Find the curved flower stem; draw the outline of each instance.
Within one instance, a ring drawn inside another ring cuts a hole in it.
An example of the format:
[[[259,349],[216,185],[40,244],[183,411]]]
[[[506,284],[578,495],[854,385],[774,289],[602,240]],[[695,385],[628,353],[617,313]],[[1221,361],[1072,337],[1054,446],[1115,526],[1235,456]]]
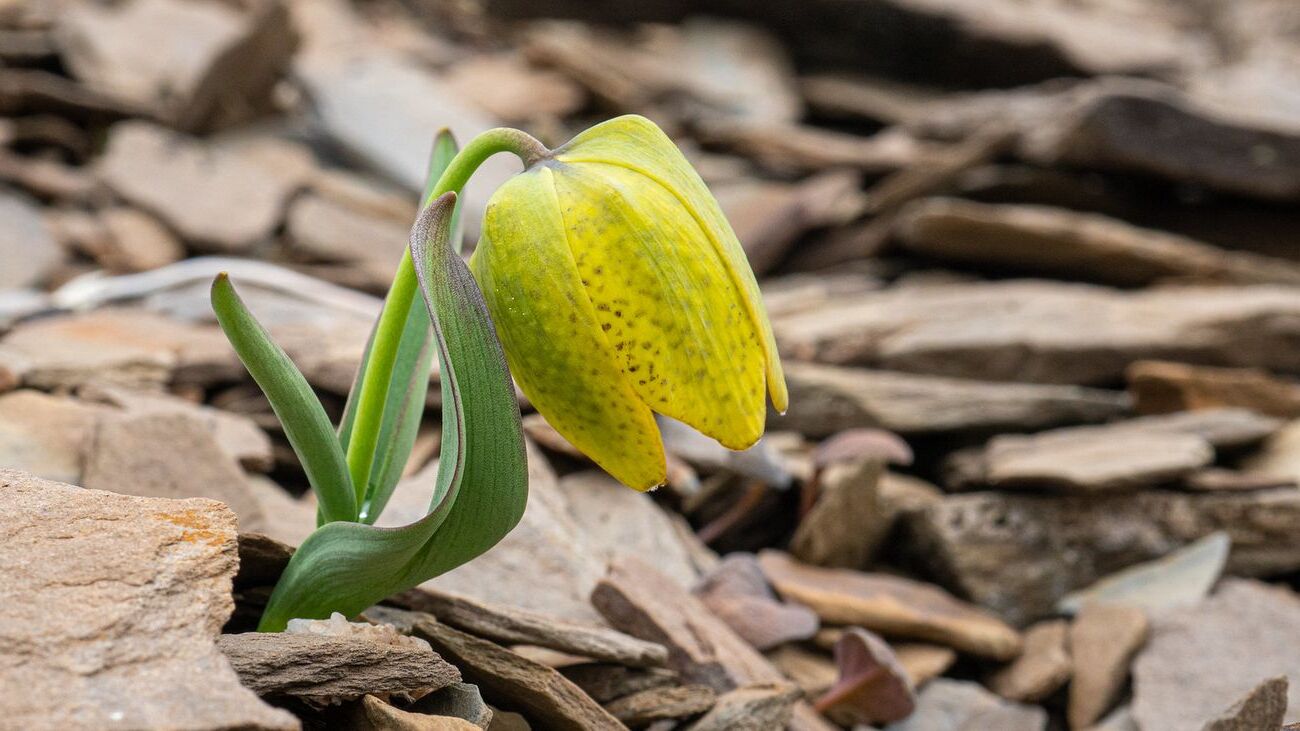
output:
[[[346,456],[350,475],[360,501],[369,480],[385,402],[402,332],[418,286],[409,250],[402,259],[380,315],[376,329],[370,357],[357,399],[356,416]],[[491,156],[500,152],[510,152],[518,156],[527,168],[550,153],[539,141],[519,130],[507,128],[497,128],[483,132],[468,143],[451,162],[431,190],[427,191],[422,206],[449,191],[460,193],[474,172]]]

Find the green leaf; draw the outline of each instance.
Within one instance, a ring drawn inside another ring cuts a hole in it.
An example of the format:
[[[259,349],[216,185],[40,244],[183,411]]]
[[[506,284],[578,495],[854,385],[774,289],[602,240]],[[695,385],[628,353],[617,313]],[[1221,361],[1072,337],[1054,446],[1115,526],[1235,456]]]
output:
[[[366,485],[359,487],[360,520],[371,524],[378,518],[400,479],[413,447],[424,411],[430,369],[434,351],[430,337],[430,323],[427,309],[421,301],[413,300],[407,315],[386,393],[375,451]],[[453,135],[444,127],[435,137],[430,156],[424,198],[428,198],[431,190],[459,150]],[[360,387],[370,360],[375,333],[372,329],[340,422],[339,441],[346,455],[351,439]],[[452,226],[454,231],[461,207],[456,206]]]
[[[322,618],[337,610],[351,617],[390,594],[407,589],[469,561],[497,543],[520,521],[527,499],[527,465],[517,403],[500,344],[478,287],[448,239],[456,195],[448,193],[434,201],[420,216],[412,232],[412,251],[438,347],[443,395],[442,453],[433,497],[427,517],[403,528],[383,528],[357,523],[329,523],[312,534],[295,553],[274,592],[258,629],[265,631],[281,631],[291,617]]]
[[[325,522],[354,520],[358,514],[354,490],[348,475],[346,460],[327,415],[308,383],[283,350],[271,340],[267,332],[248,310],[236,292],[227,275],[223,273],[215,278],[211,291],[212,306],[220,325],[237,354],[269,401],[305,471],[309,481],[318,498],[318,517]]]

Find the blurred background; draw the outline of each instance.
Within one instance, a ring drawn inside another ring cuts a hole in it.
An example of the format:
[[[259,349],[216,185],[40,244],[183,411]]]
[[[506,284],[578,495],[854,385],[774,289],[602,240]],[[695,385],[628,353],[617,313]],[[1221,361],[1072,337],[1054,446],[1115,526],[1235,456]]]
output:
[[[1254,689],[1273,676],[1300,678],[1300,398],[1300,8],[1293,0],[123,0],[0,0],[0,465],[71,483],[132,494],[219,497],[239,514],[242,527],[295,545],[315,524],[306,482],[273,415],[213,324],[205,291],[214,273],[226,269],[337,417],[378,305],[405,246],[434,132],[448,126],[462,143],[491,126],[519,126],[553,147],[593,123],[627,112],[648,116],[673,137],[718,197],[760,278],[787,367],[792,406],[754,451],[731,455],[679,425],[665,424],[671,483],[649,498],[616,488],[534,414],[524,417],[539,472],[525,525],[500,548],[434,585],[568,619],[602,622],[587,600],[608,556],[635,552],[690,588],[736,551],[784,596],[811,605],[824,627],[818,636],[781,625],[768,657],[814,699],[836,678],[829,651],[839,625],[861,625],[939,652],[908,656],[920,706],[905,730],[969,728],[919,714],[954,707],[1006,714],[989,729],[1089,728],[1111,713],[1108,729],[1199,729]],[[421,515],[439,440],[434,407],[410,465],[412,498],[394,500],[392,524]],[[465,233],[471,248],[487,195],[520,166],[504,156],[488,163],[469,186]],[[1070,619],[1088,602],[1141,610],[1083,622]],[[854,584],[862,577],[905,580],[904,589]],[[1300,686],[1287,715],[1300,720]]]

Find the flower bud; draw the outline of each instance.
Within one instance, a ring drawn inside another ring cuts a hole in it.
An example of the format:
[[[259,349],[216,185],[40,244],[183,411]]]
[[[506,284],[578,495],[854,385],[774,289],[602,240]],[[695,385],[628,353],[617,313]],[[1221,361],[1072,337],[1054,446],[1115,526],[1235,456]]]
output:
[[[662,483],[667,470],[654,412],[678,419],[734,450],[754,445],[764,431],[767,392],[778,410],[785,411],[787,393],[771,330],[754,276],[736,236],[702,180],[667,136],[649,120],[632,114],[591,127],[507,182],[489,200],[479,245],[470,263],[492,315],[513,374],[523,392],[559,433],[623,483],[643,491]]]

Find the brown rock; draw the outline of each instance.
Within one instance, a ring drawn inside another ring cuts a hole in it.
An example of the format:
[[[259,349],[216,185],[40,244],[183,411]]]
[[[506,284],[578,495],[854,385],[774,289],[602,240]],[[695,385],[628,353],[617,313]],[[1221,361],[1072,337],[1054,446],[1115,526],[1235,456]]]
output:
[[[344,199],[315,192],[309,192],[295,198],[288,209],[286,231],[292,250],[299,255],[315,260],[361,265],[377,273],[395,271],[409,243],[410,218],[393,216],[386,211],[365,210]]]
[[[599,703],[605,704],[623,697],[655,688],[679,685],[677,674],[672,671],[660,668],[629,668],[625,666],[602,663],[582,663],[559,668],[562,674]]]
[[[1201,731],[1250,731],[1254,729],[1272,729],[1281,727],[1287,708],[1287,693],[1289,682],[1286,676],[1279,676],[1262,682],[1225,712],[1204,725]]]
[[[908,518],[907,555],[920,557],[948,587],[1012,622],[1021,623],[1048,615],[1066,592],[1089,584],[1125,567],[1162,556],[1177,548],[1224,528],[1233,541],[1227,572],[1249,575],[1274,575],[1300,569],[1300,545],[1288,526],[1300,517],[1300,491],[1286,488],[1245,493],[1188,494],[1158,491],[1124,495],[1071,497],[982,493],[950,497]]]
[[[12,193],[4,192],[0,194],[0,275],[0,289],[15,289],[42,284],[64,262],[65,254],[46,225],[38,208],[26,198]]]
[[[796,358],[838,364],[859,364],[909,372],[979,379],[1048,383],[1102,384],[1119,380],[1128,364],[1139,359],[1172,359],[1211,365],[1257,367],[1282,371],[1300,371],[1300,358],[1260,344],[1295,338],[1300,296],[1294,288],[1267,285],[1161,288],[1128,293],[1089,285],[1036,281],[1000,281],[996,282],[900,285],[885,291],[844,297],[824,308],[775,317],[773,325],[785,353]]]
[[[501,644],[516,644],[537,646],[588,658],[634,667],[660,666],[667,662],[668,652],[663,646],[643,641],[605,627],[583,625],[504,605],[485,603],[466,597],[429,590],[405,594],[412,609],[432,613],[442,623]]]
[[[952,648],[921,643],[905,643],[893,644],[895,655],[911,679],[913,687],[919,688],[948,670],[957,661],[957,654]]]
[[[230,584],[237,568],[235,516],[215,501],[131,497],[41,480],[17,471],[0,471],[0,534],[8,556],[0,570],[0,600],[8,608],[0,622],[0,686],[23,689],[22,693],[6,693],[0,704],[7,723],[22,728],[99,729],[116,726],[145,729],[198,728],[298,729],[298,721],[287,713],[266,706],[242,686],[212,642],[233,609]]]
[[[815,701],[815,708],[839,724],[849,726],[859,723],[888,723],[906,718],[915,708],[915,698],[910,677],[887,644],[873,633],[854,627],[846,630],[836,644],[835,653],[838,677],[834,685]]]
[[[1209,464],[1216,448],[1233,448],[1261,441],[1281,427],[1278,421],[1243,410],[1218,409],[1138,418],[1101,426],[1063,428],[1033,435],[1001,435],[991,440],[983,452],[965,461],[953,462],[953,486],[986,484],[999,487],[1044,487],[1093,492],[1120,490],[1168,482]]]
[[[806,697],[816,697],[825,693],[837,680],[838,672],[832,659],[826,655],[808,650],[796,644],[786,644],[766,654],[767,659],[784,675],[801,689]]]
[[[1020,656],[990,677],[987,685],[999,695],[1010,700],[1022,702],[1038,702],[1056,692],[1071,678],[1072,664],[1068,648],[1069,624],[1063,620],[1053,620],[1039,623],[1028,628],[1024,634],[1024,647]]]
[[[755,160],[768,169],[785,174],[824,170],[830,168],[852,168],[868,173],[887,173],[909,166],[924,163],[940,154],[935,144],[921,141],[904,131],[894,128],[866,137],[810,126],[782,123],[750,121],[732,118],[712,118],[698,121],[696,131],[703,143],[725,147]]]
[[[787,383],[791,394],[790,410],[780,419],[780,425],[817,438],[851,428],[876,426],[906,435],[957,432],[1031,431],[1056,426],[1103,421],[1116,417],[1126,410],[1126,398],[1110,391],[1069,386],[985,382],[796,362],[785,363]]]
[[[787,642],[810,639],[815,633],[819,624],[817,616],[806,607],[780,601],[770,587],[753,554],[736,553],[728,556],[708,575],[701,582],[694,592],[708,608],[740,636],[760,651],[767,650]]]
[[[1177,607],[1194,605],[1203,600],[1220,577],[1226,563],[1231,546],[1231,540],[1227,532],[1217,531],[1154,561],[1130,566],[1064,598],[1057,605],[1062,613],[1073,614],[1086,604],[1117,604],[1155,612]]]
[[[372,695],[365,695],[356,707],[349,719],[349,728],[358,731],[475,731],[484,728],[462,718],[437,715],[430,715],[398,709]]]
[[[607,704],[606,709],[620,721],[633,729],[643,728],[657,721],[691,718],[712,709],[717,698],[716,692],[711,687],[700,685],[652,688],[623,697]]]
[[[754,649],[712,613],[697,599],[675,585],[668,577],[636,559],[615,559],[610,565],[608,574],[597,585],[591,596],[591,603],[611,625],[627,633],[669,647],[669,666],[690,683],[704,684],[724,693],[740,686],[753,683],[785,683],[784,677]],[[793,711],[796,729],[810,731],[826,727],[809,706],[801,704]]]
[[[468,682],[478,685],[487,701],[519,708],[535,721],[544,726],[618,730],[624,726],[557,671],[529,660],[487,641],[460,632],[426,617],[416,621],[413,634],[428,641],[434,649],[458,667]]]
[[[570,516],[566,497],[559,489],[553,472],[539,450],[530,447],[528,505],[519,525],[497,545],[469,565],[451,571],[427,583],[436,591],[449,592],[494,604],[509,606],[588,624],[600,623],[600,617],[586,600],[603,571],[603,565],[594,552],[587,550],[582,530]],[[434,483],[430,474],[421,473],[401,483],[377,524],[395,526],[404,525],[425,515]]]
[[[264,517],[237,462],[222,450],[211,430],[197,417],[180,413],[144,413],[102,418],[88,450],[83,481],[86,487],[121,493],[155,497],[211,497],[225,502],[239,516],[242,527],[247,530],[257,530]]]
[[[147,123],[131,121],[113,126],[99,172],[105,183],[127,201],[158,216],[191,243],[206,249],[232,253],[245,252],[270,235],[282,218],[283,208],[295,186],[243,151],[205,143]]]
[[[399,635],[391,628],[363,624],[355,633],[343,628],[324,635],[316,632],[250,633],[221,635],[218,645],[238,674],[242,683],[264,697],[288,696],[321,706],[360,698],[368,693],[382,693],[412,700],[460,680],[460,673],[431,650],[426,642]],[[318,623],[347,627],[348,623],[336,613],[337,620],[317,620]]]
[[[1245,580],[1224,579],[1216,593],[1199,605],[1154,615],[1151,638],[1134,663],[1134,717],[1143,728],[1196,731],[1218,717],[1267,679],[1294,674],[1300,651],[1300,597],[1288,589]],[[1300,721],[1300,689],[1291,683],[1286,692],[1289,700],[1283,723]]]
[[[918,694],[916,711],[906,719],[889,727],[889,731],[929,731],[941,729],[985,729],[1001,731],[1044,731],[1047,727],[1047,714],[1042,708],[1017,704],[999,698],[976,683],[939,678],[930,683]]]
[[[1118,80],[1080,88],[1066,106],[1054,114],[1050,124],[1040,125],[1022,144],[1022,154],[1045,166],[1065,165],[1152,175],[1238,194],[1277,200],[1290,200],[1300,192],[1300,139],[1293,131],[1211,111],[1192,102],[1172,87],[1133,80]]]
[[[484,700],[477,686],[462,682],[449,685],[425,696],[408,709],[433,716],[453,717],[467,721],[477,728],[486,729],[490,726],[494,713]]]
[[[213,326],[191,325],[140,310],[124,309],[101,309],[92,312],[53,316],[21,324],[0,341],[0,370],[10,371],[24,385],[45,390],[71,389],[90,382],[157,390],[167,383],[204,383],[214,380],[237,380],[244,372],[221,332]]]
[[[959,600],[938,588],[900,577],[841,569],[826,569],[800,564],[780,552],[769,550],[759,554],[764,572],[783,596],[807,604],[827,623],[860,626],[890,636],[927,640],[950,646],[962,651],[995,659],[1009,659],[1020,653],[1021,641],[1017,632],[992,616]]]
[[[1149,623],[1144,610],[1118,605],[1084,605],[1070,628],[1069,641],[1074,670],[1070,688],[1068,718],[1071,729],[1083,729],[1097,722],[1114,703],[1128,677],[1130,662],[1145,642],[1148,635]]]
[[[184,258],[185,252],[181,242],[153,216],[132,208],[121,206],[99,212],[99,217],[107,231],[108,237],[103,249],[92,254],[102,266],[111,271],[126,273],[146,271],[168,265]]]
[[[523,122],[546,117],[564,117],[578,109],[585,101],[583,90],[566,77],[553,71],[534,68],[516,56],[505,54],[474,54],[455,64],[444,79],[457,95],[471,102],[489,114],[506,122]]]
[[[20,390],[0,396],[0,464],[27,472],[41,478],[77,484],[81,483],[85,455],[92,438],[97,420],[103,409],[68,398],[49,395],[33,390]]]
[[[1216,408],[1240,408],[1282,418],[1300,417],[1300,386],[1274,377],[1262,370],[1216,368],[1161,361],[1141,361],[1131,365],[1126,374],[1135,409],[1140,413],[1153,414]]]
[[[589,550],[602,560],[623,556],[653,557],[657,569],[671,576],[684,587],[692,587],[699,578],[688,548],[679,537],[670,517],[649,495],[630,490],[601,471],[592,470],[563,476],[558,485],[568,508],[568,512],[582,532]]]
[[[821,472],[817,484],[818,499],[800,521],[791,540],[790,550],[799,560],[813,565],[856,569],[866,567],[892,528],[896,514],[883,508],[879,496],[879,483],[885,467],[880,460],[862,459],[857,461],[831,465]]]
[[[744,686],[720,695],[713,709],[700,719],[687,727],[687,731],[764,731],[777,728],[786,728],[792,719],[792,711],[799,697],[798,688],[778,683],[765,683]]]
[[[1300,266],[1288,261],[1227,250],[1173,234],[1137,227],[1108,217],[1042,206],[982,204],[958,199],[933,198],[911,205],[901,215],[897,231],[907,250],[944,261],[1043,276],[1050,276],[1123,286],[1142,286],[1169,278],[1249,284],[1273,283],[1294,284],[1300,281]]]

